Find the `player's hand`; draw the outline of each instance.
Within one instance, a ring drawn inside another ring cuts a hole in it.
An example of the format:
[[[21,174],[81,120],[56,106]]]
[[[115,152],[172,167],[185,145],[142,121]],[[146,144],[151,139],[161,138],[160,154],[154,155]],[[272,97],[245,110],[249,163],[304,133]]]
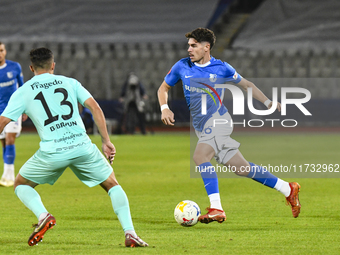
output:
[[[169,125],[174,126],[175,119],[174,118],[174,113],[169,109],[165,109],[162,111],[162,115],[161,118],[162,122],[166,125]]]
[[[280,113],[281,111],[281,106],[280,102],[277,102],[277,109]],[[269,110],[272,106],[272,102],[270,102],[268,106],[268,108]]]
[[[23,122],[27,120],[28,118],[29,117],[25,114],[22,114],[22,120]]]
[[[115,156],[116,152],[115,146],[109,141],[110,142],[103,143],[102,146],[102,150],[107,159],[109,160],[110,164],[112,164]]]

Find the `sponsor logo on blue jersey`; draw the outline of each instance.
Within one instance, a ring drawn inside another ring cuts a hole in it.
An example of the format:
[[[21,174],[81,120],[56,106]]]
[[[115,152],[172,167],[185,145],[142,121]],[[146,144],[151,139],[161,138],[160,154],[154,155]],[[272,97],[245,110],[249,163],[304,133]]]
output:
[[[10,86],[16,83],[16,80],[15,79],[5,82],[0,83],[0,87],[5,87]]]

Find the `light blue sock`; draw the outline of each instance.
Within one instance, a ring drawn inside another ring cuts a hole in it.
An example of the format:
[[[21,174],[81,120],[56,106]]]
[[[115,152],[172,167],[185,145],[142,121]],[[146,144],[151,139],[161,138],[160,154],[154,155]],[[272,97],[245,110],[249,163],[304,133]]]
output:
[[[274,188],[278,180],[278,178],[272,174],[262,167],[251,162],[249,162],[250,166],[251,166],[249,174],[246,176],[269,187]]]
[[[39,219],[40,214],[43,213],[47,212],[47,211],[42,202],[40,196],[35,189],[30,186],[26,185],[20,185],[16,187],[15,192],[19,199],[23,202],[25,206],[33,212],[38,219]]]
[[[108,195],[110,196],[113,208],[121,224],[124,231],[134,230],[134,229],[130,212],[129,203],[126,194],[120,185],[117,185],[113,187],[108,191]]]
[[[4,163],[9,164],[14,164],[15,156],[15,145],[6,145],[4,155]]]

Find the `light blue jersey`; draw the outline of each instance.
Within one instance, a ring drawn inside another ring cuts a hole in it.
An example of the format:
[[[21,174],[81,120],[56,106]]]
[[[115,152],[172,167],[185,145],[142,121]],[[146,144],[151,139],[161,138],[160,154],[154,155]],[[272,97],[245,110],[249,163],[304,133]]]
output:
[[[92,96],[77,80],[63,76],[46,73],[37,75],[28,81],[13,94],[2,116],[15,120],[22,114],[26,113],[33,122],[38,132],[41,139],[40,146],[40,152],[47,158],[52,157],[56,160],[81,156],[87,152],[91,142],[87,134],[78,110],[78,101],[83,105],[86,100]]]
[[[7,60],[6,60],[4,65],[0,66],[0,114],[3,112],[6,107],[11,96],[17,89],[19,87],[23,85],[23,76],[21,67],[19,63],[13,61]]]
[[[168,85],[173,86],[180,80],[182,80],[184,93],[185,98],[193,119],[193,126],[197,131],[201,132],[206,122],[212,115],[218,111],[221,116],[229,110],[222,104],[224,93],[224,89],[215,89],[215,84],[222,84],[227,82],[238,83],[241,81],[242,77],[236,72],[234,68],[227,63],[212,57],[208,63],[201,65],[191,62],[190,58],[188,57],[180,60],[176,63],[165,77],[165,81]],[[203,115],[201,114],[202,106],[202,93],[209,94],[207,97],[207,113]]]

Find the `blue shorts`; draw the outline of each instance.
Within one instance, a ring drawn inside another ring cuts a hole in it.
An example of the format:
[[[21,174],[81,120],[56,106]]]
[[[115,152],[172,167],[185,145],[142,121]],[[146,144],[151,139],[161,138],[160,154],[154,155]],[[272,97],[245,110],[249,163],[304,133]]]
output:
[[[38,184],[43,184],[47,183],[53,185],[68,166],[80,180],[89,187],[93,187],[101,183],[107,179],[113,171],[112,167],[107,160],[99,150],[95,144],[91,144],[92,148],[90,148],[89,152],[76,158],[68,159],[66,158],[61,161],[54,161],[45,157],[38,151],[23,165],[19,172],[20,175],[26,179]]]

